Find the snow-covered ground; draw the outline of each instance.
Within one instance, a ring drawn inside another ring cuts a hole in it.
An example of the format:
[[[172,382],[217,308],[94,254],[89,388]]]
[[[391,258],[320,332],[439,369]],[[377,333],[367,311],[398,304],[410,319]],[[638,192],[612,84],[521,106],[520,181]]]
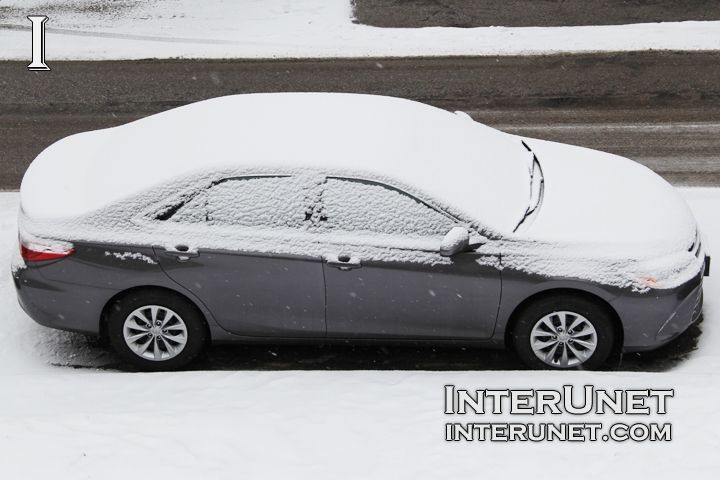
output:
[[[431,27],[418,29],[380,28],[355,24],[350,0],[244,0],[114,0],[4,0],[0,5],[0,60],[28,60],[31,49],[30,23],[26,15],[47,15],[46,58],[49,65],[54,60],[98,60],[154,58],[274,58],[475,55],[522,55],[564,52],[663,50],[720,50],[720,22],[677,22],[613,26],[537,27],[508,28],[504,27],[459,28]]]
[[[144,374],[62,367],[55,364],[102,365],[101,351],[75,347],[76,336],[39,327],[17,305],[8,267],[16,240],[18,193],[0,193],[0,429],[0,470],[3,478],[162,478],[465,478],[503,474],[506,478],[553,478],[565,474],[611,478],[718,478],[720,437],[720,409],[717,404],[720,387],[720,273],[706,280],[705,318],[698,350],[672,371],[660,373],[591,372],[563,372],[283,371],[189,372]],[[666,415],[538,415],[531,418],[505,415],[443,415],[444,384],[469,389],[562,389],[563,385],[591,385],[604,389],[674,389],[674,397],[668,400]],[[445,442],[445,422],[601,422],[606,430],[613,423],[672,423],[672,442],[476,442]],[[720,244],[720,224],[715,217],[720,208],[720,189],[681,189],[712,246]]]

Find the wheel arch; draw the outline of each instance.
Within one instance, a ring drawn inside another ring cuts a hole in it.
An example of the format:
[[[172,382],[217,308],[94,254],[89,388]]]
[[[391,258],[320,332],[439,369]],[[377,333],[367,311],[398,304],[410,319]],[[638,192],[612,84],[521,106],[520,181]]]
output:
[[[141,292],[155,291],[176,296],[188,304],[197,314],[202,321],[205,328],[207,341],[210,342],[211,336],[210,322],[203,308],[199,305],[191,298],[176,290],[166,287],[155,285],[144,285],[129,288],[121,291],[112,296],[105,304],[101,312],[100,319],[100,334],[102,338],[108,339],[108,320],[111,307],[122,299],[137,292]]]
[[[553,288],[534,293],[515,306],[506,323],[503,340],[506,348],[510,349],[514,349],[511,339],[515,325],[518,319],[526,308],[540,300],[556,296],[558,297],[570,295],[583,298],[595,304],[606,312],[613,323],[614,335],[614,343],[612,355],[619,355],[624,344],[624,328],[620,316],[613,306],[605,299],[595,294],[585,290],[570,288]]]

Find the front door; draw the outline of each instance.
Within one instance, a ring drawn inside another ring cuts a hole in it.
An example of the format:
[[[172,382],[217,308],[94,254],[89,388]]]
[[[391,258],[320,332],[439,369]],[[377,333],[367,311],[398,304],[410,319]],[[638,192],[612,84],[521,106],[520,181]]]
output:
[[[381,338],[432,338],[485,339],[492,337],[500,299],[501,284],[498,258],[482,253],[482,246],[475,252],[462,253],[451,257],[441,257],[438,252],[441,239],[458,221],[396,188],[374,182],[343,178],[328,178],[322,197],[324,221],[317,235],[324,240],[324,270],[327,296],[326,317],[328,337]]]

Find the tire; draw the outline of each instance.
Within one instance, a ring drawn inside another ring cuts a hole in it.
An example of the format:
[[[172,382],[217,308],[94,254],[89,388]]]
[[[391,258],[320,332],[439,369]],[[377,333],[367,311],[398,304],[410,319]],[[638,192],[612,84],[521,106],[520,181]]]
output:
[[[187,365],[198,356],[205,344],[207,337],[207,330],[203,318],[196,308],[180,295],[158,290],[135,291],[117,300],[109,309],[107,329],[110,342],[122,358],[135,367],[144,371],[169,371],[179,369]]]
[[[591,370],[599,368],[606,360],[612,352],[615,335],[613,323],[609,312],[597,303],[580,296],[566,295],[556,295],[538,300],[522,310],[512,328],[511,339],[516,353],[527,366],[533,369],[541,369],[564,370],[568,369]]]

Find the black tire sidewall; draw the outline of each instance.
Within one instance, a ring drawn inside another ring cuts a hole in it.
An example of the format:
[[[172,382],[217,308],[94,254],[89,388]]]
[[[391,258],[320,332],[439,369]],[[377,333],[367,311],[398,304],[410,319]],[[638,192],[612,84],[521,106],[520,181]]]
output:
[[[108,311],[107,326],[108,337],[114,348],[123,359],[138,369],[145,371],[159,371],[176,370],[185,366],[195,359],[205,345],[207,334],[205,326],[198,311],[182,296],[162,291],[140,291],[130,293],[115,301]],[[128,316],[135,310],[146,305],[157,305],[165,307],[175,312],[181,317],[187,328],[188,341],[182,351],[176,356],[170,359],[162,361],[155,361],[143,358],[133,352],[125,341],[123,334],[124,323]]]
[[[512,327],[511,339],[515,352],[527,366],[534,369],[557,370],[593,370],[598,368],[605,362],[612,352],[615,335],[613,323],[607,310],[597,303],[578,296],[563,295],[547,297],[536,301],[522,310]],[[568,368],[554,367],[547,364],[537,357],[531,347],[530,340],[531,331],[537,322],[545,316],[558,311],[567,311],[577,313],[584,317],[592,324],[596,331],[598,342],[596,349],[592,356],[580,365]]]

